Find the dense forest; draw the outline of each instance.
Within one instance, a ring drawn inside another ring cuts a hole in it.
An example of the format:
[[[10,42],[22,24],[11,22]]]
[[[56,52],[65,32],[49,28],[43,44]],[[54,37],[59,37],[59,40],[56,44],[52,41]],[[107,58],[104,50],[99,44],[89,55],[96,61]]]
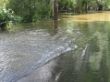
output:
[[[110,1],[108,0],[0,0],[0,21],[8,21],[12,20],[10,21],[25,22],[33,22],[43,19],[43,20],[45,19],[49,19],[53,18],[54,12],[55,14],[54,7],[56,3],[56,7],[59,9],[59,13],[70,12],[74,14],[88,13],[100,11],[108,11],[110,8]]]

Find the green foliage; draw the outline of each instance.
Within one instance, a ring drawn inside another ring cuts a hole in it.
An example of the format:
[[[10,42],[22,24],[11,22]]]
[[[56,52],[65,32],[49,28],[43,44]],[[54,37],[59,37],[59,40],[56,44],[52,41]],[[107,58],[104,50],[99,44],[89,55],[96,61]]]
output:
[[[9,0],[0,0],[0,8],[5,8]]]
[[[50,18],[51,16],[51,11],[50,0],[10,0],[8,6],[7,7],[12,9],[13,11],[14,9],[15,14],[22,17],[23,18],[23,22],[30,22],[38,20],[44,18]]]
[[[14,11],[11,9],[2,8],[1,10],[0,8],[0,20],[1,22],[14,21],[18,21],[16,22],[21,21],[21,17],[17,16],[14,15]]]
[[[73,9],[76,5],[76,0],[60,0],[59,3],[60,9],[62,10],[66,10],[64,9],[68,10]]]
[[[60,6],[60,8],[58,9],[63,10],[69,10],[73,11],[74,9],[74,12],[79,13],[87,12],[91,9],[89,9],[91,6],[92,10],[96,11],[99,10],[105,10],[110,9],[110,0],[60,0],[59,4]]]
[[[53,3],[52,1],[54,0],[2,0],[0,2],[2,1],[2,2],[6,1],[4,2],[8,3],[7,6],[7,8],[9,8],[13,10],[15,15],[22,17],[20,18],[19,17],[16,19],[20,19],[22,18],[23,20],[21,21],[26,22],[31,22],[43,19],[47,19],[52,18],[52,13],[53,9],[52,5]],[[97,11],[101,5],[102,9],[101,7],[100,10],[106,10],[110,9],[110,0],[59,0],[59,10],[62,11],[64,10],[73,12],[78,13],[85,13],[92,9],[92,10]]]
[[[11,9],[7,9],[3,8],[4,9],[0,9],[0,21],[11,21],[9,20],[13,19],[13,11]]]
[[[36,2],[36,7],[33,17],[33,21],[40,20],[43,18],[44,19],[46,19],[51,18],[52,14],[52,12],[50,2],[49,0],[48,1],[42,0],[43,1]]]

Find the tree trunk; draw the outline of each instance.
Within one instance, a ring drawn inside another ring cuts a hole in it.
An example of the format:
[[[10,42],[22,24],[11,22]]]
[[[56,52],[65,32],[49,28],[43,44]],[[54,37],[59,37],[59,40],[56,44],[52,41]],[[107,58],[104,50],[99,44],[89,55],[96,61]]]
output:
[[[58,0],[54,0],[54,20],[58,20]]]

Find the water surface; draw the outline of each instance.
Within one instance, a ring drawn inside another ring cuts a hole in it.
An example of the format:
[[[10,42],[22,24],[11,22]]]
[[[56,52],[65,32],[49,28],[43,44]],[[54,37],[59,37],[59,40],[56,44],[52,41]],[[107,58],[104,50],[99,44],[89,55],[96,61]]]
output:
[[[81,18],[68,15],[64,16],[66,15],[61,16],[61,18],[58,22],[58,27],[56,31],[54,33],[54,26],[53,21],[42,21],[37,23],[29,24],[20,24],[14,25],[9,27],[9,32],[0,34],[0,59],[1,63],[0,65],[1,69],[0,76],[0,82],[110,82],[110,60],[109,62],[110,57],[109,52],[110,46],[110,24],[109,20],[105,21],[108,16],[109,19],[109,12],[105,12],[105,15],[104,13],[92,14],[92,18],[91,15],[91,14],[87,16],[88,17],[90,16],[91,18],[87,18],[86,19],[86,15],[82,16],[80,16]],[[97,21],[96,19],[97,15],[98,16]],[[101,21],[99,20],[98,19],[101,19]],[[104,17],[105,19],[102,18]]]

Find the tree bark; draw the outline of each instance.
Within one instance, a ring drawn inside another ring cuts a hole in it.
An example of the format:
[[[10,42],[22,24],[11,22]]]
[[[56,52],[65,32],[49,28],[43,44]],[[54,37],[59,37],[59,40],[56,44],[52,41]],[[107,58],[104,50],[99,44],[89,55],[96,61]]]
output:
[[[58,20],[58,0],[54,0],[54,20]]]

